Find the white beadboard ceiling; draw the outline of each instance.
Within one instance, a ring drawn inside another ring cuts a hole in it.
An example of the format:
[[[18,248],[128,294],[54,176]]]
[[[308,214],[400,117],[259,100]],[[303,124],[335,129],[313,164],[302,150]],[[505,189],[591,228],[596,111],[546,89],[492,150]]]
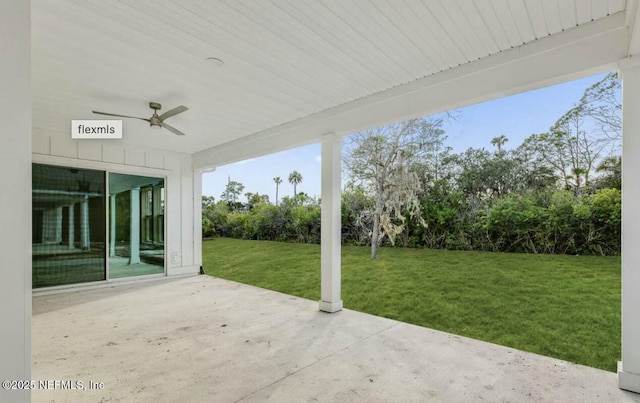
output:
[[[149,118],[148,101],[161,102],[164,110],[183,104],[191,109],[167,122],[188,134],[180,138],[165,130],[152,130],[144,121],[124,120],[125,142],[192,153],[274,127],[475,61],[626,10],[626,0],[236,0],[32,0],[32,72],[34,133],[68,136],[71,119],[101,119],[91,109]],[[222,68],[204,60],[209,56],[225,60]]]

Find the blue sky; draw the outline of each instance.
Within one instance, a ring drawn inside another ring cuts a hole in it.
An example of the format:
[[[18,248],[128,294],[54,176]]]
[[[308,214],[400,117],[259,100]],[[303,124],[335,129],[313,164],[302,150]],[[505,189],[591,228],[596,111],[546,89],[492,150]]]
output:
[[[553,125],[558,118],[578,102],[586,88],[603,78],[605,74],[590,77],[478,104],[459,109],[460,114],[457,120],[448,122],[444,127],[448,137],[445,145],[452,147],[454,152],[459,153],[470,147],[493,149],[490,143],[491,138],[501,135],[507,136],[509,140],[505,145],[506,149],[516,148],[529,134],[545,132]],[[229,177],[245,186],[244,192],[267,194],[272,202],[275,200],[275,185],[273,178],[279,175],[283,181],[279,189],[279,197],[293,195],[293,187],[287,180],[290,173],[295,169],[301,173],[303,180],[297,187],[297,192],[304,192],[312,196],[320,196],[320,144],[315,144],[308,146],[294,149],[220,167],[214,171],[203,175],[203,194],[219,200]]]

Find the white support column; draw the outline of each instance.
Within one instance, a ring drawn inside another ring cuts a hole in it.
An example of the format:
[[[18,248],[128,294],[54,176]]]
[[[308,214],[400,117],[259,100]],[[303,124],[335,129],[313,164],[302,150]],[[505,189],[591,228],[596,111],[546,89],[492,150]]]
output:
[[[43,210],[42,231],[42,244],[53,244],[55,240],[55,217],[56,209],[49,209],[44,211]]]
[[[55,208],[43,211],[42,236],[42,243],[45,244],[58,245],[62,243],[62,231],[63,207],[55,207]]]
[[[640,393],[640,247],[640,208],[640,181],[637,176],[640,171],[640,96],[640,57],[624,59],[620,63],[620,72],[623,82],[623,136],[622,179],[622,361],[618,363],[618,382],[620,388]]]
[[[32,271],[31,245],[32,237],[31,140],[32,136],[30,79],[31,73],[31,32],[30,19],[31,5],[29,0],[2,0],[0,4],[0,47],[2,51],[0,59],[0,86],[3,94],[0,98],[0,135],[2,139],[0,150],[0,182],[2,186],[2,195],[0,199],[0,247],[2,258],[0,269],[0,380],[31,380],[31,327],[32,307],[31,303]],[[30,390],[7,390],[0,387],[0,402],[30,402]]]
[[[194,233],[194,266],[203,266],[202,253],[202,176],[203,172],[198,170],[194,170],[193,175],[193,217],[194,225],[193,229]]]
[[[42,218],[40,228],[39,227],[40,233],[40,237],[42,245],[47,243],[47,216],[48,210],[44,210],[43,212],[42,210]]]
[[[153,187],[152,200],[152,226],[153,230],[151,236],[152,240],[154,244],[163,242],[163,227],[161,221],[161,214],[162,205],[161,194],[163,188],[159,186]]]
[[[89,213],[89,209],[88,196],[84,196],[86,197],[80,202],[80,226],[81,250],[90,250],[90,232]]]
[[[153,206],[149,202],[152,193],[151,189],[147,188],[145,189],[141,189],[140,193],[141,203],[141,238],[142,242],[151,242],[153,239],[152,230],[152,226],[151,222],[153,218],[152,215]]]
[[[63,208],[63,206],[56,207],[55,212],[54,237],[54,242],[56,245],[62,243],[62,234],[63,212]]]
[[[130,251],[129,265],[133,264],[140,263],[140,188],[135,188],[130,191]]]
[[[321,299],[318,306],[321,311],[332,313],[340,310],[344,307],[341,297],[341,152],[342,138],[333,134],[324,136],[322,141],[321,162],[321,285]]]
[[[116,233],[116,194],[110,194],[109,198],[110,202],[109,207],[109,224],[110,228],[109,237],[109,257],[115,257]]]
[[[75,211],[74,204],[70,204],[68,207],[68,242],[67,240],[68,248],[71,250],[75,248]]]

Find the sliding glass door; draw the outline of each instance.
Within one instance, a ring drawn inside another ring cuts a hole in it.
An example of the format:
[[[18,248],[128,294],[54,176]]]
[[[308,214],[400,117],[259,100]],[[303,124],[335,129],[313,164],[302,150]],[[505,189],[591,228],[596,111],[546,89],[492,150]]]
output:
[[[109,229],[110,244],[109,255],[109,279],[152,274],[160,274],[164,272],[164,180],[160,178],[111,173],[109,173],[109,200],[110,206]]]
[[[163,274],[165,257],[164,236],[165,183],[163,178],[110,173],[104,171],[33,164],[32,173],[32,288],[49,287],[152,274]]]
[[[106,280],[105,265],[105,173],[100,171],[33,164],[32,173],[32,282],[33,288]]]

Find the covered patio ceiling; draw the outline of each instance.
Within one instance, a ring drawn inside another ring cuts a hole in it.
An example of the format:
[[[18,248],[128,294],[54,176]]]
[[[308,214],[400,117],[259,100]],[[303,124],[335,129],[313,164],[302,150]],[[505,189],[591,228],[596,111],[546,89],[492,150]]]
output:
[[[615,67],[616,61],[629,55],[639,42],[635,23],[638,0],[404,0],[340,1],[336,0],[272,1],[180,1],[32,0],[32,70],[34,138],[40,132],[68,136],[71,119],[98,119],[91,109],[143,117],[151,116],[148,101],[161,102],[164,110],[183,104],[191,110],[172,119],[171,124],[188,134],[182,138],[165,131],[153,131],[146,122],[124,119],[125,143],[148,146],[151,138],[154,147],[195,154],[194,167],[203,168],[317,141],[326,133],[344,134],[370,126],[459,106]],[[543,67],[535,56],[545,54]],[[206,60],[220,58],[224,65]],[[480,75],[490,71],[492,79]]]

